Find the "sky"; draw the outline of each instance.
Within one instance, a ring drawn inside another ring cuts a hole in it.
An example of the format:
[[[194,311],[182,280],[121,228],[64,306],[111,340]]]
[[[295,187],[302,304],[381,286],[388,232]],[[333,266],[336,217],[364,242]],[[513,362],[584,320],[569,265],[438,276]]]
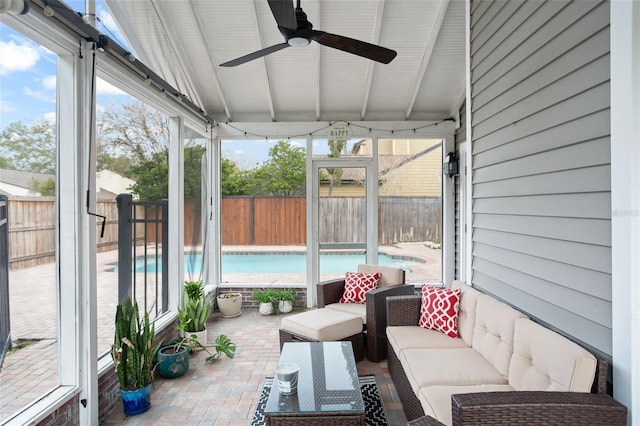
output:
[[[18,121],[30,125],[37,121],[44,120],[51,121],[55,119],[56,103],[56,55],[50,51],[14,30],[4,23],[0,23],[0,132],[9,124]],[[115,103],[128,101],[130,97],[115,87],[99,79],[96,85],[98,102]],[[101,0],[96,5],[98,19],[110,28],[108,33],[103,25],[99,25],[99,30],[123,43],[124,39]],[[84,0],[70,0],[66,3],[76,11],[84,11]]]
[[[54,121],[56,112],[56,55],[3,23],[0,23],[0,131],[4,130],[9,124],[20,121],[29,126],[40,120]],[[268,151],[276,142],[263,140],[227,141],[223,143],[223,155],[237,163],[239,167],[249,169],[260,165],[268,159]],[[102,0],[96,0],[96,11],[98,18],[98,30],[109,36],[128,50],[125,40]],[[130,96],[99,78],[96,85],[98,106],[115,105],[134,100]],[[84,12],[84,0],[67,0],[67,5],[77,11]],[[314,153],[327,153],[326,141],[315,142]],[[290,143],[305,147],[305,140]]]

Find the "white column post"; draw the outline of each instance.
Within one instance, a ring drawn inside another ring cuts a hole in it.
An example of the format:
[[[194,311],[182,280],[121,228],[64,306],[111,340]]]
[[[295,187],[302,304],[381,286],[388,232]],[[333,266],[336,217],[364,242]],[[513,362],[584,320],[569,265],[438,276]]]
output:
[[[97,349],[97,325],[96,260],[96,218],[87,212],[95,212],[95,148],[95,106],[92,90],[94,77],[92,72],[93,54],[90,43],[81,40],[82,59],[77,55],[59,56],[57,75],[58,162],[56,180],[58,227],[57,236],[57,253],[59,300],[58,308],[60,381],[62,385],[77,385],[80,390],[79,399],[86,402],[80,406],[80,424],[95,424],[98,420]]]
[[[169,153],[168,160],[169,198],[168,212],[169,210],[168,239],[169,247],[162,247],[169,250],[169,265],[168,269],[169,291],[169,309],[175,311],[182,301],[182,292],[184,281],[184,159],[183,122],[181,117],[171,117],[169,121]]]
[[[617,0],[610,3],[611,103],[611,193],[612,215],[612,349],[614,397],[627,406],[629,413],[628,424],[640,423],[640,186],[640,144],[640,42],[640,3],[633,0]]]
[[[450,177],[441,166],[442,184],[442,247],[441,251],[442,255],[442,276],[443,284],[448,287],[451,285],[455,272],[455,188],[454,179]],[[441,164],[443,164],[446,154],[454,150],[454,135],[450,134],[442,139],[442,155]]]

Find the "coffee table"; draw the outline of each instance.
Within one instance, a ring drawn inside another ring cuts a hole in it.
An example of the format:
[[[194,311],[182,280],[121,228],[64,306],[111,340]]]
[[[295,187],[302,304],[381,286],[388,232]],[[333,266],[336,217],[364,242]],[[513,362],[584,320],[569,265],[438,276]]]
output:
[[[279,363],[296,363],[300,368],[297,393],[289,396],[281,395],[275,378],[265,408],[266,425],[365,425],[365,416],[364,407],[353,350],[350,342],[287,342],[283,345]]]

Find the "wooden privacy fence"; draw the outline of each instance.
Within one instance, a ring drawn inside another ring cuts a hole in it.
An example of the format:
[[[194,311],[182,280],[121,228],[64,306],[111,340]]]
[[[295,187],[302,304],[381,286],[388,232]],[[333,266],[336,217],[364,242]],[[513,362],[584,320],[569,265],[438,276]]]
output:
[[[9,215],[9,256],[11,269],[16,269],[54,262],[55,258],[55,224],[56,214],[54,197],[11,197],[8,203]],[[96,213],[106,217],[106,221],[104,237],[100,239],[100,220],[97,221],[96,233],[97,237],[97,248],[99,252],[117,249],[117,211],[115,200],[99,200],[96,205]]]
[[[225,197],[222,201],[222,245],[298,245],[306,243],[306,201],[304,197]],[[379,244],[430,241],[439,243],[441,239],[441,199],[437,197],[386,197],[380,198],[378,208]],[[366,209],[364,197],[322,197],[320,204],[320,216],[319,237],[321,242],[354,242],[365,241],[365,227]]]
[[[306,201],[304,197],[224,197],[221,204],[222,226],[221,238],[224,245],[304,245],[306,241]],[[53,197],[13,197],[8,201],[9,247],[10,268],[15,269],[53,262],[55,258],[55,201]],[[441,198],[420,197],[416,198],[386,197],[380,199],[378,208],[379,220],[379,244],[430,241],[439,243],[441,239]],[[365,205],[364,198],[322,197],[320,205],[320,238],[322,242],[341,242],[364,241]],[[117,249],[118,239],[118,215],[115,200],[99,200],[96,207],[97,213],[107,218],[104,237],[100,239],[100,222],[96,226],[98,252]],[[200,200],[185,200],[184,219],[185,245],[196,246],[202,243],[202,226]],[[155,226],[148,225],[147,242],[153,242],[157,239]],[[160,213],[152,212],[151,216],[160,217]]]

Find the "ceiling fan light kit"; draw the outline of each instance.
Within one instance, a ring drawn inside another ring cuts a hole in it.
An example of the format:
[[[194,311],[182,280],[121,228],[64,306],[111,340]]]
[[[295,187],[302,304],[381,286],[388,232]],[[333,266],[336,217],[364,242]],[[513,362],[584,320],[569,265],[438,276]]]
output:
[[[297,5],[294,10],[293,0],[267,0],[281,34],[285,37],[285,42],[262,49],[219,65],[225,67],[233,67],[265,56],[288,47],[303,47],[308,45],[311,41],[315,41],[325,46],[386,64],[392,61],[397,55],[396,51],[380,46],[347,37],[313,29],[313,25],[308,20],[300,5],[300,0],[297,0]]]

